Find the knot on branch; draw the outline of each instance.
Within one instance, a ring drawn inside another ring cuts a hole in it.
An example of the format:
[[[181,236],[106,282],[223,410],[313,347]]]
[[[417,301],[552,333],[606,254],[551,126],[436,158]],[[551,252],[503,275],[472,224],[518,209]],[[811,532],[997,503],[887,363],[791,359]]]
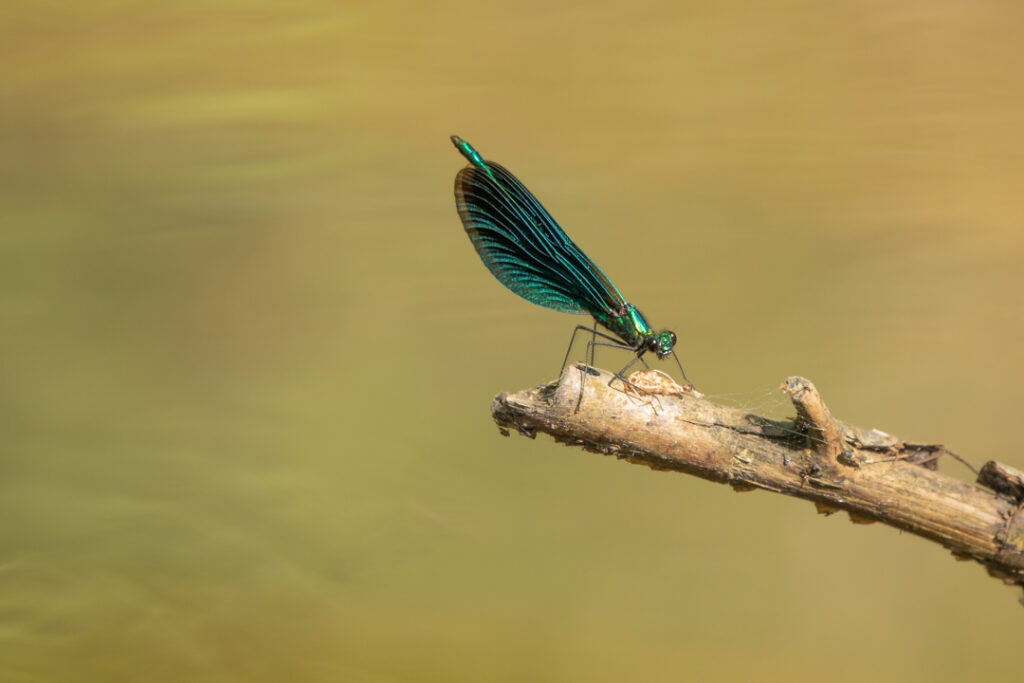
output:
[[[838,459],[843,451],[841,430],[828,409],[815,386],[808,379],[797,376],[788,377],[780,388],[789,395],[797,411],[796,424],[799,430],[808,434],[808,447],[831,460]]]
[[[977,479],[978,483],[984,485],[1003,496],[1019,503],[1024,502],[1024,472],[995,461],[989,461],[982,468],[978,474]]]

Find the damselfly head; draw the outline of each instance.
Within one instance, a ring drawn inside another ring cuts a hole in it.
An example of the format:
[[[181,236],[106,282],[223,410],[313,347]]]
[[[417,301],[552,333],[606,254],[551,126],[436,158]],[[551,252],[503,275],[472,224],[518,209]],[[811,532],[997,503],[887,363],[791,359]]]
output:
[[[648,337],[645,344],[648,350],[654,352],[660,360],[666,357],[671,353],[677,339],[675,333],[668,330],[666,330]]]

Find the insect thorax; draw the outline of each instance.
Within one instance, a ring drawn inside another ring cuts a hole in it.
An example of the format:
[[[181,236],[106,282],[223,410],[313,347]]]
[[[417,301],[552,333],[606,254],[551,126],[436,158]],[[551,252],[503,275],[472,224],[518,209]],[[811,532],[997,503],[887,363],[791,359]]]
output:
[[[597,321],[628,344],[638,348],[643,344],[644,340],[654,335],[649,324],[639,310],[632,304],[626,303],[615,309],[609,309],[600,315],[593,315]]]

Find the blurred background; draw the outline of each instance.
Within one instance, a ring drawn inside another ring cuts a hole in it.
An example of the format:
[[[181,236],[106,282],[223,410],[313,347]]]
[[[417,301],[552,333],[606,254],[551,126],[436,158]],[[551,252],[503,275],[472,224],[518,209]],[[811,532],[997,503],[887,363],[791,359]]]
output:
[[[488,413],[492,396],[554,378],[576,318],[530,305],[505,290],[480,263],[456,216],[451,182],[464,162],[447,138],[455,132],[517,174],[655,326],[675,329],[687,374],[709,397],[767,415],[791,414],[777,386],[792,373],[811,377],[839,418],[915,440],[943,443],[977,465],[993,458],[1024,468],[1015,433],[1024,381],[1024,167],[1022,6],[992,2],[475,3],[471,2],[6,2],[0,17],[0,681],[256,681],[989,680],[1019,670],[1023,612],[1016,592],[932,544],[888,528],[817,515],[809,503],[649,470],[555,445],[548,439],[501,438]],[[614,370],[625,361],[611,353],[598,363]],[[942,470],[971,475],[947,460]]]

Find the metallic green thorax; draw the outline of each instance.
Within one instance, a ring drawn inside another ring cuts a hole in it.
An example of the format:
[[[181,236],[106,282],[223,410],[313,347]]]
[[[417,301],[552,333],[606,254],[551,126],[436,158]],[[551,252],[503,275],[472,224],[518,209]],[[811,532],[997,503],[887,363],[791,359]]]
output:
[[[650,326],[637,308],[631,304],[626,304],[617,311],[609,311],[605,313],[594,315],[595,319],[605,327],[631,345],[637,345],[638,341],[654,334]]]
[[[671,351],[676,341],[675,334],[670,331],[654,332],[640,311],[632,304],[626,303],[616,310],[593,314],[594,319],[635,349],[655,351],[659,358],[668,355]]]

